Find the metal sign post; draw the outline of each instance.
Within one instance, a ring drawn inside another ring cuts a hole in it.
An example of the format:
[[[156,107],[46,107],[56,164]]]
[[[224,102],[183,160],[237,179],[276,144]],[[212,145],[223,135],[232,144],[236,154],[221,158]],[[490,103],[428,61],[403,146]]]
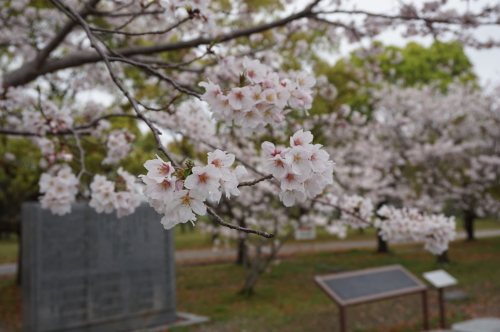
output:
[[[446,328],[446,319],[444,301],[444,287],[451,286],[457,284],[457,280],[453,277],[443,270],[435,270],[437,271],[432,271],[424,273],[423,276],[426,280],[430,282],[433,286],[437,288],[438,292],[438,296],[440,315],[440,328]]]

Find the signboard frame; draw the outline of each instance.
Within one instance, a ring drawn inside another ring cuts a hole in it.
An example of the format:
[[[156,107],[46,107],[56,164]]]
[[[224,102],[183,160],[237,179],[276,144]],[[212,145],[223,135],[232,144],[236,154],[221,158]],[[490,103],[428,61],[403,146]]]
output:
[[[382,267],[365,269],[356,271],[332,274],[320,276],[315,276],[314,279],[318,286],[339,305],[340,317],[340,327],[342,332],[346,332],[345,311],[346,307],[358,304],[371,302],[379,300],[392,298],[410,294],[421,293],[423,302],[424,329],[429,329],[429,322],[427,298],[427,293],[428,287],[421,281],[402,266],[400,265],[391,265]],[[326,282],[332,280],[373,274],[387,271],[400,271],[407,277],[416,283],[416,285],[397,290],[383,292],[376,294],[361,296],[350,299],[343,299],[330,288]]]

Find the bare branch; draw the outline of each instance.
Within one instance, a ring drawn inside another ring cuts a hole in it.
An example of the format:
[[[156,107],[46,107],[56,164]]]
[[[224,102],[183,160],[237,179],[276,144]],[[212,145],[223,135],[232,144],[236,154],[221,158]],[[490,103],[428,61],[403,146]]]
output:
[[[155,111],[155,112],[168,110],[167,111],[167,113],[171,114],[175,113],[170,110],[167,109],[180,97],[178,96],[174,96],[169,103],[165,106],[160,108],[156,108],[148,106],[136,99],[137,103],[146,109],[150,111]]]
[[[212,215],[219,224],[226,227],[240,231],[247,233],[257,234],[266,238],[272,238],[275,236],[274,235],[263,231],[250,229],[229,223],[225,221],[218,215],[216,213],[211,207],[207,206],[207,210],[208,214]]]
[[[47,45],[36,57],[33,61],[34,65],[37,69],[41,67],[50,54],[55,48],[61,44],[61,43],[77,24],[74,20],[69,20],[61,29],[55,36]],[[90,0],[89,2],[85,3],[85,7],[79,12],[80,17],[84,17],[90,14],[90,9],[95,7],[100,0]]]
[[[179,165],[163,145],[159,137],[161,133],[145,115],[140,111],[139,106],[136,101],[125,87],[114,71],[108,58],[108,57],[98,44],[87,23],[81,16],[70,7],[57,0],[50,0],[58,4],[73,15],[85,31],[93,47],[102,58],[114,83],[122,92],[128,100],[137,114],[137,116],[145,122],[151,130],[156,141],[158,149],[163,152],[166,157],[170,160],[175,167],[179,167]]]
[[[464,16],[458,16],[446,19],[442,18],[442,19],[426,17],[419,16],[391,15],[375,13],[370,12],[361,10],[347,10],[338,9],[330,11],[323,11],[315,13],[317,14],[344,14],[355,15],[355,14],[368,16],[373,17],[385,18],[391,20],[419,21],[423,21],[433,23],[440,23],[456,25],[462,25],[468,23],[466,20],[467,18],[478,17],[482,16],[484,13],[479,14],[471,16],[472,15]],[[481,22],[481,25],[500,25],[500,22],[496,21],[489,22]]]
[[[79,160],[80,158],[80,167],[81,167],[80,171],[77,176],[77,181],[80,188],[80,191],[82,195],[84,195],[83,191],[81,187],[81,182],[80,180],[83,174],[86,174],[87,172],[85,164],[85,151],[82,146],[81,143],[78,133],[74,130],[72,130],[73,135],[75,139],[80,155]]]
[[[311,201],[321,204],[333,207],[341,211],[354,217],[360,221],[368,225],[372,225],[372,221],[368,221],[362,218],[358,215],[350,211],[346,210],[342,208],[338,205],[334,204],[321,200],[317,198],[312,198]]]
[[[201,95],[194,91],[193,91],[186,87],[181,85],[169,77],[154,69],[150,66],[124,57],[115,57],[107,56],[108,61],[114,61],[127,63],[135,66],[139,68],[152,75],[164,80],[170,84],[177,90],[184,93],[195,97],[201,100]]]
[[[165,10],[156,10],[136,12],[121,13],[109,12],[99,11],[93,10],[95,11],[92,11],[91,15],[96,16],[117,17],[135,16],[150,15],[154,15],[163,14]]]
[[[139,32],[135,32],[119,31],[117,28],[116,30],[108,29],[96,28],[92,27],[91,30],[97,32],[113,34],[119,34],[131,36],[136,36],[153,35],[164,34],[169,32],[178,27],[182,24],[191,19],[191,16],[188,17],[169,27],[163,30],[155,31]]]
[[[108,114],[95,119],[88,123],[78,126],[72,128],[72,129],[56,131],[50,131],[43,135],[39,133],[26,131],[20,131],[3,128],[0,128],[0,134],[3,134],[17,136],[42,136],[65,135],[73,135],[73,130],[79,131],[91,128],[96,126],[99,121],[110,118],[115,117],[127,117],[131,118],[140,119],[137,115],[124,113],[122,114],[112,113],[114,114]]]
[[[239,183],[237,187],[250,186],[252,186],[256,184],[266,180],[274,178],[273,177],[272,173],[262,177],[251,181],[243,182]]]

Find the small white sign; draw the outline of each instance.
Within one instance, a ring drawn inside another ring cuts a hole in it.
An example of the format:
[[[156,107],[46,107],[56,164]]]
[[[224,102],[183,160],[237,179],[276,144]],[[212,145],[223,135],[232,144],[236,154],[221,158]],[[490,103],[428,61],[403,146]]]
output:
[[[450,286],[454,285],[458,283],[458,281],[444,270],[435,270],[437,271],[432,271],[424,273],[423,276],[426,280],[430,282],[433,286],[437,288],[441,288]]]
[[[306,224],[299,224],[295,229],[295,239],[298,240],[306,240],[315,239],[316,237],[316,233],[315,224],[313,223],[308,223]]]

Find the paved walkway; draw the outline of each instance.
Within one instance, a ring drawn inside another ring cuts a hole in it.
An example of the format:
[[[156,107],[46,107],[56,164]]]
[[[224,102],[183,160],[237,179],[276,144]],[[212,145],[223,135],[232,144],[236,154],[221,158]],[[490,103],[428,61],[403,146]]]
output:
[[[288,246],[286,243],[279,253],[282,255],[288,255],[296,253],[305,252],[331,251],[358,248],[371,248],[376,246],[377,244],[375,239],[371,240],[365,240],[351,241],[347,240],[331,242],[317,243],[289,244]],[[228,249],[224,250],[191,250],[177,251],[175,255],[176,262],[214,260],[228,258],[235,258],[237,253],[235,249]],[[500,229],[496,229],[494,230],[479,230],[474,233],[477,238],[500,236]],[[455,240],[460,240],[465,239],[466,235],[465,232],[458,232]]]
[[[297,253],[306,252],[332,251],[359,248],[371,248],[376,246],[376,240],[366,240],[350,241],[340,241],[321,243],[285,244],[280,251],[279,255],[289,255]],[[208,250],[190,250],[176,251],[175,256],[176,262],[207,262],[219,260],[231,259],[235,258],[237,253],[235,249],[219,250]],[[0,276],[15,274],[17,270],[17,264],[0,264]],[[500,236],[500,229],[494,230],[479,230],[475,232],[477,238]],[[457,234],[456,240],[460,240],[465,238],[465,233],[461,232]]]
[[[17,270],[17,264],[0,264],[0,276],[4,275],[8,275],[15,274]]]

